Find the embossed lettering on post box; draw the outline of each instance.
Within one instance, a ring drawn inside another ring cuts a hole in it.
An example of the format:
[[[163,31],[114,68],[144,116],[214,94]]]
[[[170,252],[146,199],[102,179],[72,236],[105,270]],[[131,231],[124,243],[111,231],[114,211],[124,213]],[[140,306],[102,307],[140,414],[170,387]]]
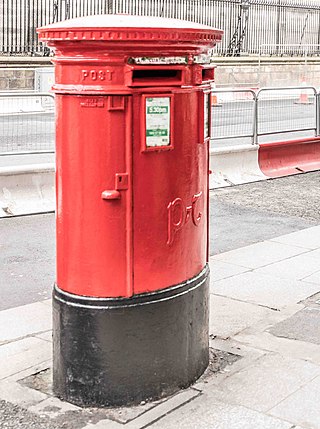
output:
[[[171,202],[169,204],[167,208],[168,212],[168,237],[167,244],[170,245],[174,240],[176,233],[186,225],[191,218],[192,222],[195,226],[198,226],[200,222],[202,217],[202,213],[199,209],[198,205],[200,199],[202,195],[202,192],[199,192],[192,197],[191,205],[186,206],[181,198],[177,198]]]

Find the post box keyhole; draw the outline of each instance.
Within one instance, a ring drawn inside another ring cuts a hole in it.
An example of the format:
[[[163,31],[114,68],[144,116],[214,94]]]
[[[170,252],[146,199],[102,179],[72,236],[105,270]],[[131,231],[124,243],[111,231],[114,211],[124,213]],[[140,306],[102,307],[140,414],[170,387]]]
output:
[[[115,189],[120,190],[124,190],[128,189],[129,182],[129,178],[128,173],[117,173],[115,177]]]

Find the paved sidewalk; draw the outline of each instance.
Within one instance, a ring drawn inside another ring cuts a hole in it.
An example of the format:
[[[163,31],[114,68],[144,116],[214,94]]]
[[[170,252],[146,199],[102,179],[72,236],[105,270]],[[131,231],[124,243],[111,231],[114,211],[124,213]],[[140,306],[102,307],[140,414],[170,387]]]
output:
[[[0,428],[29,429],[137,429],[149,427],[155,429],[320,429],[320,281],[320,225],[211,257],[211,314],[210,325],[212,356],[224,356],[225,364],[218,372],[209,371],[193,386],[168,399],[135,407],[109,410],[81,409],[53,397],[50,389],[51,347],[51,304],[48,300],[6,310],[0,312]]]

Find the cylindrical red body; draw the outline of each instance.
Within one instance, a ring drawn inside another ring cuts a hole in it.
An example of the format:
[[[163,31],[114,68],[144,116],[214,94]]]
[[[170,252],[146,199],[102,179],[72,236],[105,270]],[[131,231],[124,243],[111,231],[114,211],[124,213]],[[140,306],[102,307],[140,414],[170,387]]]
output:
[[[210,102],[208,94],[214,71],[212,66],[198,64],[207,59],[200,55],[221,38],[221,31],[194,25],[190,28],[177,28],[167,19],[172,28],[131,28],[137,17],[122,16],[123,23],[113,27],[110,15],[101,27],[102,17],[97,17],[71,21],[40,30],[40,38],[56,48],[56,82],[54,86],[57,110],[57,138],[57,286],[64,291],[79,295],[97,297],[128,297],[141,293],[160,290],[182,282],[198,274],[205,266],[207,259],[207,189]],[[152,26],[159,21],[149,19],[145,22]],[[116,191],[106,198],[104,191]]]
[[[208,311],[209,307],[208,230],[208,148],[210,137],[210,86],[215,74],[207,51],[220,40],[222,32],[205,26],[174,20],[108,15],[66,21],[39,30],[40,38],[55,48],[56,81],[54,86],[57,112],[56,146],[57,208],[57,277],[53,295],[53,391],[61,398],[81,406],[121,406],[166,396],[192,384],[206,369],[209,359]]]

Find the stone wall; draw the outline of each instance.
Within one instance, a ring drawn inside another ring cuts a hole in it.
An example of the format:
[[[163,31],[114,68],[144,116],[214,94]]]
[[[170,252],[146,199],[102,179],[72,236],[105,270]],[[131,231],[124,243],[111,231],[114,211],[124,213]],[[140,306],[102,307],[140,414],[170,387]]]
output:
[[[301,59],[265,59],[262,61],[257,58],[240,58],[242,59],[230,58],[230,59],[218,57],[215,62],[217,66],[215,75],[217,87],[237,87],[237,86],[257,88],[262,87],[275,87],[298,86],[304,82],[309,85],[320,87],[320,59],[316,58]]]
[[[25,70],[16,69],[0,68],[0,91],[15,90],[34,90],[34,76],[35,74],[33,69],[23,69]]]
[[[35,90],[35,69],[49,66],[53,67],[49,57],[20,57],[16,56],[8,57],[0,56],[0,91],[15,90]]]
[[[227,58],[215,57],[216,70],[215,77],[217,87],[249,87],[253,88],[270,87],[299,86],[302,82],[320,88],[320,58],[296,59],[272,58],[260,60],[252,57],[244,58]],[[32,57],[0,57],[0,91],[9,90],[30,90],[34,89],[34,71],[37,67],[52,66],[50,58]]]

